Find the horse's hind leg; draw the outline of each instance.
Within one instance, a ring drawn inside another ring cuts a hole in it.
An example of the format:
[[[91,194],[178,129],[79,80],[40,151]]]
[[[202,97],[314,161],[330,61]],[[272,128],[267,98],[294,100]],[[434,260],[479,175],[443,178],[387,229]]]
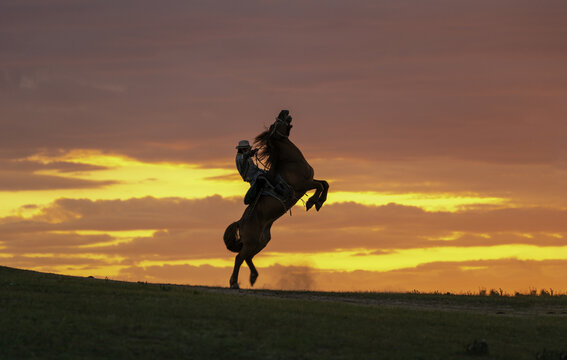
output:
[[[326,181],[322,180],[315,180],[322,184],[323,188],[322,194],[321,194],[319,198],[315,204],[316,210],[319,211],[325,201],[326,201],[329,187],[329,185]]]
[[[271,238],[271,234],[270,230],[274,222],[272,221],[265,225],[265,227],[260,237],[260,242],[259,246],[252,254],[245,258],[245,260],[250,270],[250,283],[253,287],[258,276],[258,272],[254,265],[252,261],[253,256],[254,256],[265,247]]]
[[[267,224],[262,233],[261,242],[262,248],[266,246],[267,244],[271,239],[271,228],[273,224],[274,221],[272,221]]]
[[[252,257],[250,257],[245,260],[250,270],[250,282],[251,286],[254,286],[254,282],[255,283],[258,276],[258,272],[254,265],[252,261]]]
[[[245,258],[241,251],[236,255],[235,259],[235,263],[234,267],[233,272],[230,279],[230,288],[235,289],[239,289],[238,278],[240,267]]]

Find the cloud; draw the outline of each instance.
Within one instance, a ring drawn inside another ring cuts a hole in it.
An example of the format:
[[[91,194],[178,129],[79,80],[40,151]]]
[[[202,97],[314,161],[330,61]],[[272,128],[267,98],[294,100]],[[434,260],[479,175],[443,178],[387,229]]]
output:
[[[62,173],[95,171],[108,169],[108,167],[97,165],[88,164],[73,162],[59,161],[55,161],[47,163],[43,163],[29,160],[18,160],[16,161],[1,161],[0,164],[3,170],[18,171],[26,171],[31,172],[45,170],[55,170]]]
[[[243,209],[240,201],[215,196],[201,199],[164,198],[158,199],[152,197],[116,200],[60,199],[28,219],[15,216],[0,219],[0,233],[5,253],[20,253],[28,251],[53,253],[56,246],[59,253],[90,253],[135,259],[174,260],[227,257],[228,253],[222,242],[222,235],[227,225],[239,218]],[[567,228],[562,220],[566,211],[546,208],[478,209],[454,213],[442,212],[426,212],[418,208],[392,204],[384,206],[364,206],[351,203],[325,205],[320,213],[294,211],[292,217],[285,215],[275,223],[272,229],[272,240],[265,251],[290,253],[299,252],[324,252],[339,249],[365,249],[379,251],[394,249],[429,248],[442,246],[492,246],[508,244],[531,244],[541,246],[563,246],[567,235]],[[113,232],[125,232],[128,240],[119,240]],[[126,234],[138,230],[148,230],[152,235]],[[77,246],[97,244],[97,246],[83,249]],[[93,236],[81,233],[86,231],[95,232]]]
[[[553,164],[565,157],[562,142],[566,129],[563,123],[566,70],[563,65],[567,52],[561,20],[566,5],[553,2],[542,7],[527,3],[478,3],[466,5],[442,2],[401,4],[391,1],[378,4],[364,1],[354,4],[293,2],[288,4],[245,2],[236,7],[228,3],[195,4],[172,1],[162,7],[145,1],[135,7],[130,4],[61,3],[50,8],[38,3],[3,5],[4,44],[2,61],[3,117],[2,148],[105,148],[149,160],[224,161],[237,139],[254,136],[285,105],[297,115],[293,136],[307,152],[321,156],[344,156],[375,160],[444,157],[496,163]],[[185,148],[161,146],[179,142],[187,144]]]
[[[219,195],[201,199],[164,198],[160,199],[150,197],[121,200],[60,199],[49,206],[43,208],[41,213],[26,221],[10,218],[2,226],[2,231],[7,232],[33,232],[61,230],[89,230],[112,231],[148,229],[208,229],[229,224],[231,220],[239,218],[243,210],[236,200],[224,200]]]
[[[5,251],[14,254],[27,254],[31,253],[38,254],[85,254],[90,252],[89,248],[82,248],[82,246],[108,242],[114,239],[112,236],[106,234],[88,235],[83,235],[75,233],[46,233],[37,234],[35,233],[11,234],[4,234],[0,243],[6,247]]]
[[[160,261],[177,260],[185,260],[215,258],[227,258],[232,256],[225,247],[222,237],[224,232],[224,228],[212,228],[214,229],[196,230],[187,230],[159,231],[155,233],[150,237],[136,237],[131,242],[119,243],[115,245],[101,246],[90,250],[96,253],[117,255],[131,259],[135,261],[150,260]]]
[[[105,181],[97,181],[77,179],[48,175],[39,175],[22,172],[0,171],[0,191],[11,191],[50,190],[73,189],[98,188],[116,184],[117,182],[111,180]]]
[[[24,269],[35,269],[38,271],[52,272],[70,274],[65,270],[95,270],[105,266],[112,265],[114,259],[92,258],[81,256],[70,257],[52,256],[36,256],[16,255],[9,258],[2,258],[2,265]]]
[[[351,229],[355,230],[360,227],[374,228],[378,230],[382,227],[402,229],[409,229],[416,233],[427,233],[441,230],[446,231],[460,231],[480,233],[501,232],[537,232],[541,231],[556,232],[565,232],[567,228],[561,220],[565,215],[565,210],[544,207],[516,208],[476,209],[454,213],[444,212],[426,212],[420,208],[393,204],[382,206],[366,206],[353,203],[342,203],[323,206],[323,210],[316,215],[304,214],[297,212],[295,217],[283,217],[278,224],[286,226],[302,227],[320,229]]]
[[[324,178],[334,176],[331,192],[342,191],[372,191],[397,194],[402,193],[447,193],[464,196],[476,195],[509,199],[513,203],[548,206],[563,206],[562,196],[567,188],[567,176],[565,167],[552,165],[496,164],[474,161],[464,161],[441,157],[400,161],[393,159],[386,159],[379,161],[372,161],[361,158],[343,158],[329,159],[319,158],[311,161],[316,173],[316,177]]]

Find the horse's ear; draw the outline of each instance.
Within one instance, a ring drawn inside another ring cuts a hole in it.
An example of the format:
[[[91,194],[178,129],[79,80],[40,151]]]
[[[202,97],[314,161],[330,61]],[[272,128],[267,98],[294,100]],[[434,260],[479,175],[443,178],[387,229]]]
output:
[[[281,110],[278,116],[279,119],[284,120],[286,119],[289,114],[289,110]]]

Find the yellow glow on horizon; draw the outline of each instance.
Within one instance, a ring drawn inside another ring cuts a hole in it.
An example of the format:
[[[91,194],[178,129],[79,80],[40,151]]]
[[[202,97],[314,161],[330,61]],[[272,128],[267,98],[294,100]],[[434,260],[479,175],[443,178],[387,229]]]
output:
[[[150,196],[157,198],[173,197],[188,198],[202,198],[220,194],[224,197],[243,197],[249,185],[241,181],[236,181],[231,178],[237,171],[219,168],[203,168],[195,164],[173,163],[148,163],[129,158],[121,155],[110,155],[95,151],[84,151],[76,150],[61,155],[51,157],[38,155],[32,156],[22,160],[39,162],[45,164],[62,161],[80,164],[103,166],[107,169],[97,170],[66,172],[61,172],[53,169],[39,171],[35,174],[56,176],[63,178],[93,181],[110,181],[115,183],[106,186],[90,188],[40,190],[9,192],[11,191],[0,191],[0,217],[13,216],[29,218],[38,214],[41,206],[45,206],[60,198],[86,198],[92,200],[103,200],[139,198]],[[31,204],[39,206],[29,210],[22,207]]]
[[[121,256],[116,255],[112,255],[89,253],[79,253],[81,254],[72,253],[68,254],[64,253],[59,253],[55,254],[51,253],[27,253],[22,257],[29,258],[52,258],[54,257],[66,259],[77,259],[75,258],[85,259],[98,260],[106,262],[108,264],[121,262],[125,260],[125,258]]]
[[[510,259],[540,261],[549,260],[567,260],[567,246],[559,246],[541,247],[534,245],[511,244],[507,245],[466,247],[456,247],[452,246],[442,247],[407,249],[396,249],[382,254],[374,254],[372,250],[362,249],[339,250],[330,252],[294,253],[264,252],[253,260],[257,266],[263,268],[276,265],[309,267],[315,270],[324,271],[350,272],[359,270],[377,272],[385,272],[406,269],[415,269],[419,266],[439,262],[451,262],[458,263],[472,261],[502,260]],[[23,258],[47,258],[100,260],[101,264],[71,265],[39,265],[28,269],[32,270],[52,272],[76,276],[115,277],[119,276],[120,271],[132,266],[140,268],[169,265],[208,266],[231,269],[235,263],[232,255],[220,258],[209,258],[166,260],[145,260],[124,265],[124,257],[84,253],[86,254],[25,254]],[[463,271],[481,270],[489,267],[482,265],[464,265],[459,267]],[[0,254],[0,258],[8,259],[14,256],[9,254]]]
[[[318,269],[344,271],[364,270],[371,271],[388,271],[406,268],[412,268],[426,263],[447,261],[456,262],[483,260],[496,260],[510,258],[521,260],[567,260],[567,246],[541,247],[534,245],[513,244],[509,245],[469,247],[442,247],[407,249],[401,249],[385,254],[372,254],[370,250],[365,249],[311,254],[307,253],[296,253],[292,255],[281,253],[269,253],[265,255],[270,257],[269,262],[284,265],[289,265],[307,263]],[[360,253],[367,254],[360,257]]]
[[[39,207],[28,209],[22,207],[29,204],[45,206],[59,198],[87,198],[93,200],[127,199],[151,196],[156,198],[175,197],[194,199],[220,194],[224,198],[243,197],[249,186],[239,178],[236,169],[214,168],[203,168],[195,164],[163,162],[157,163],[147,163],[121,155],[110,154],[89,150],[74,150],[57,156],[35,155],[22,160],[47,164],[55,162],[65,162],[100,166],[106,169],[85,171],[63,172],[52,169],[37,171],[36,174],[56,176],[64,178],[94,181],[110,181],[115,183],[95,188],[23,191],[13,192],[0,192],[3,201],[0,205],[0,217],[11,216],[30,218],[40,211]],[[508,201],[502,198],[478,196],[474,194],[464,195],[444,193],[408,193],[398,194],[374,192],[360,192],[330,191],[327,204],[350,202],[371,206],[380,206],[392,203],[402,205],[419,207],[426,211],[443,211],[456,212],[469,206],[482,205],[503,205]]]
[[[450,212],[455,212],[463,209],[469,206],[482,205],[502,205],[506,203],[506,199],[494,197],[470,196],[461,196],[456,194],[440,193],[435,194],[425,193],[416,193],[394,194],[375,192],[330,192],[328,198],[327,203],[355,202],[364,205],[376,206],[387,205],[391,203],[422,208],[426,211],[435,212],[443,211]]]
[[[146,267],[168,265],[177,266],[181,265],[200,266],[207,265],[215,267],[232,267],[234,264],[234,256],[229,258],[206,258],[202,259],[170,260],[165,261],[157,260],[144,260],[137,263],[137,266],[144,268]]]
[[[464,232],[460,232],[454,231],[455,232],[451,232],[449,235],[437,237],[424,237],[425,239],[435,241],[453,241],[458,239],[464,235],[465,234]]]
[[[107,169],[69,173],[62,173],[55,170],[44,170],[36,173],[41,174],[95,181],[113,181],[117,184],[108,185],[103,188],[87,190],[96,198],[105,198],[122,199],[136,197],[152,196],[157,198],[170,197],[201,198],[221,193],[225,197],[241,195],[248,185],[240,181],[233,181],[228,177],[236,171],[218,168],[203,168],[195,164],[161,162],[157,163],[148,163],[129,158],[123,156],[102,154],[95,152],[74,151],[52,160],[108,167]]]
[[[483,260],[517,259],[522,260],[567,260],[567,246],[540,247],[535,245],[512,244],[508,245],[467,247],[442,247],[407,249],[394,250],[385,254],[372,254],[373,250],[364,249],[342,250],[331,252],[301,253],[288,253],[266,252],[254,259],[257,266],[267,267],[272,265],[295,266],[307,266],[318,270],[339,271],[354,271],[358,270],[382,272],[416,267],[424,264],[438,262],[461,262]],[[231,258],[192,259],[170,261],[148,260],[137,263],[142,267],[168,265],[190,265],[194,266],[209,265],[219,267],[232,267],[235,261]]]
[[[484,270],[490,268],[487,266],[462,266],[459,268],[463,271],[469,271]]]
[[[124,238],[147,237],[152,236],[156,232],[161,230],[158,229],[152,230],[143,229],[141,230],[85,230],[57,230],[49,231],[49,233],[60,234],[67,234],[90,235],[108,235],[117,238]]]
[[[58,234],[74,234],[86,236],[93,235],[107,235],[113,238],[108,241],[102,241],[90,244],[77,245],[76,247],[83,249],[93,248],[116,245],[130,242],[136,238],[141,237],[151,237],[160,229],[151,229],[149,230],[145,229],[143,230],[121,230],[117,231],[89,230],[62,230],[48,231],[49,233]]]

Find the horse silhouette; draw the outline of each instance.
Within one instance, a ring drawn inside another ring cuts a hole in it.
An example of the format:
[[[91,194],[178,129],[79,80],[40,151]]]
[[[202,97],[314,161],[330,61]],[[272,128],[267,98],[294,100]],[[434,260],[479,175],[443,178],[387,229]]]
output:
[[[313,179],[314,171],[298,148],[289,138],[292,118],[287,110],[282,110],[276,120],[270,127],[255,138],[255,144],[259,148],[258,157],[260,161],[265,160],[265,165],[269,170],[267,176],[271,183],[276,183],[280,176],[291,189],[291,196],[283,201],[275,197],[260,194],[253,203],[246,208],[241,218],[228,226],[224,234],[224,241],[226,246],[230,251],[238,253],[235,258],[234,270],[230,278],[230,288],[239,288],[238,277],[241,265],[245,260],[250,270],[250,284],[253,286],[258,276],[258,272],[252,261],[253,257],[261,251],[271,239],[270,231],[272,223],[288,211],[307,191],[315,189],[317,191],[306,202],[307,211],[314,205],[318,212],[326,200],[329,186],[326,181]]]

